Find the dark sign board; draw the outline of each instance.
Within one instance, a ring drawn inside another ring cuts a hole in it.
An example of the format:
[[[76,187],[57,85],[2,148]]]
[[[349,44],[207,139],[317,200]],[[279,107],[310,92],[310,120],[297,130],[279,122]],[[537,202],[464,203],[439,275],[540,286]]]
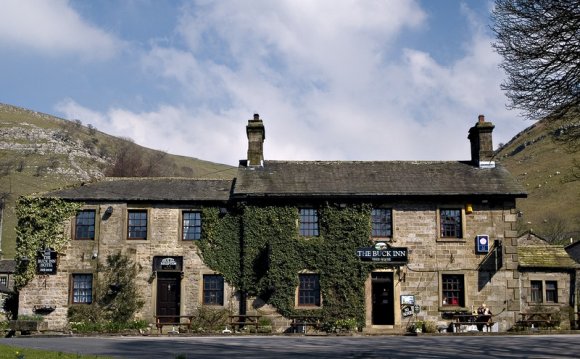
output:
[[[37,274],[48,275],[55,275],[57,272],[57,252],[51,249],[46,249],[44,250],[39,250],[37,253],[36,263],[37,265]]]
[[[388,262],[400,264],[406,264],[408,261],[408,249],[405,247],[388,247],[384,242],[376,243],[374,247],[368,247],[358,248],[356,251],[357,256],[363,261],[384,262]]]
[[[181,256],[155,256],[153,262],[153,271],[182,271],[182,264],[183,260]]]

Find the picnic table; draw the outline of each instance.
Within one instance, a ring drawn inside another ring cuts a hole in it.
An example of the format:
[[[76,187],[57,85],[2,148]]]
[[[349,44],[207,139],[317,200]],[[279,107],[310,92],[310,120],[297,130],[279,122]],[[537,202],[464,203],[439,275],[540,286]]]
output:
[[[254,326],[257,333],[259,326],[259,321],[262,315],[246,315],[248,314],[242,315],[239,314],[235,315],[229,315],[229,324],[235,333],[237,327],[238,331],[245,326]]]
[[[318,315],[304,314],[306,315],[290,315],[292,332],[297,333],[306,333],[309,327],[316,329],[320,328],[320,316]]]
[[[516,324],[523,327],[535,328],[536,327],[545,327],[552,328],[556,323],[553,317],[554,313],[551,312],[529,311],[527,312],[523,312],[519,313],[521,318]]]
[[[462,332],[462,327],[464,326],[467,327],[463,329],[465,332],[469,326],[476,326],[479,331],[480,326],[483,330],[485,327],[487,332],[491,332],[491,328],[495,323],[491,319],[491,315],[481,315],[464,312],[453,314],[453,320],[452,324],[455,328],[454,332],[457,333]]]
[[[192,321],[194,317],[193,315],[156,315],[155,318],[156,322],[156,326],[160,334],[162,333],[162,328],[165,326],[170,326],[179,328],[180,327],[185,327],[188,332],[191,331]]]

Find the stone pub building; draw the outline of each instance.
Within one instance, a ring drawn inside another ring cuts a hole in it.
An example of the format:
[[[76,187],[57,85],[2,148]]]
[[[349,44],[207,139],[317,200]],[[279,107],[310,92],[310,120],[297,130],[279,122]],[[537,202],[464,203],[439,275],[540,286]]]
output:
[[[265,126],[257,114],[247,123],[248,152],[233,180],[204,180],[184,178],[112,178],[47,194],[84,204],[76,216],[64,221],[70,240],[65,249],[58,253],[56,273],[35,277],[20,292],[19,313],[32,315],[34,308],[50,306],[56,308],[44,318],[52,330],[67,328],[67,308],[91,303],[95,295],[98,267],[108,255],[120,252],[129,256],[140,268],[136,280],[144,305],[136,317],[154,323],[157,315],[193,315],[200,307],[228,309],[232,314],[259,314],[271,318],[275,332],[291,331],[292,318],[311,315],[324,324],[352,320],[361,331],[371,333],[401,333],[413,321],[449,322],[448,313],[460,311],[471,312],[485,302],[494,314],[494,330],[505,331],[514,325],[522,308],[522,285],[518,268],[518,244],[516,230],[516,200],[527,195],[506,169],[494,161],[492,143],[493,124],[481,116],[469,132],[472,159],[464,161],[272,161],[264,159]],[[560,303],[570,303],[562,291]]]

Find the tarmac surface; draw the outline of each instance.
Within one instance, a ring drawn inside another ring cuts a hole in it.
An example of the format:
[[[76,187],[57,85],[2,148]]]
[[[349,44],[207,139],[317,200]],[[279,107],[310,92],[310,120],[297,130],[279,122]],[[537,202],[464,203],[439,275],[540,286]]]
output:
[[[56,336],[50,337],[24,336],[9,338],[0,338],[0,344],[60,352],[109,356],[114,358],[139,359],[149,358],[180,359],[206,358],[215,359],[251,358],[255,359],[270,358],[411,358],[580,358],[580,334],[486,335],[471,336],[458,334],[444,335],[392,336],[264,336],[241,335],[221,336],[109,336],[90,337],[68,336]]]

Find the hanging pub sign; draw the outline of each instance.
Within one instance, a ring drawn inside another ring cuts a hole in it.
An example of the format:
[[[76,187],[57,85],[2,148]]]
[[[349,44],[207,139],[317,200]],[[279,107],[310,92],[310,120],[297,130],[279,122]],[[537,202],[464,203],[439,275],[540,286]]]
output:
[[[405,247],[389,247],[383,242],[378,242],[372,247],[368,247],[358,248],[356,251],[357,256],[363,261],[384,262],[389,262],[395,264],[406,264],[408,261],[408,249]]]
[[[57,252],[49,248],[37,251],[36,264],[36,270],[37,274],[46,275],[55,275],[57,272]]]
[[[181,256],[155,256],[153,262],[153,271],[182,271],[182,263],[183,261]]]
[[[484,234],[482,235],[478,235],[476,236],[476,240],[477,252],[480,253],[488,253],[489,251],[489,236]]]

